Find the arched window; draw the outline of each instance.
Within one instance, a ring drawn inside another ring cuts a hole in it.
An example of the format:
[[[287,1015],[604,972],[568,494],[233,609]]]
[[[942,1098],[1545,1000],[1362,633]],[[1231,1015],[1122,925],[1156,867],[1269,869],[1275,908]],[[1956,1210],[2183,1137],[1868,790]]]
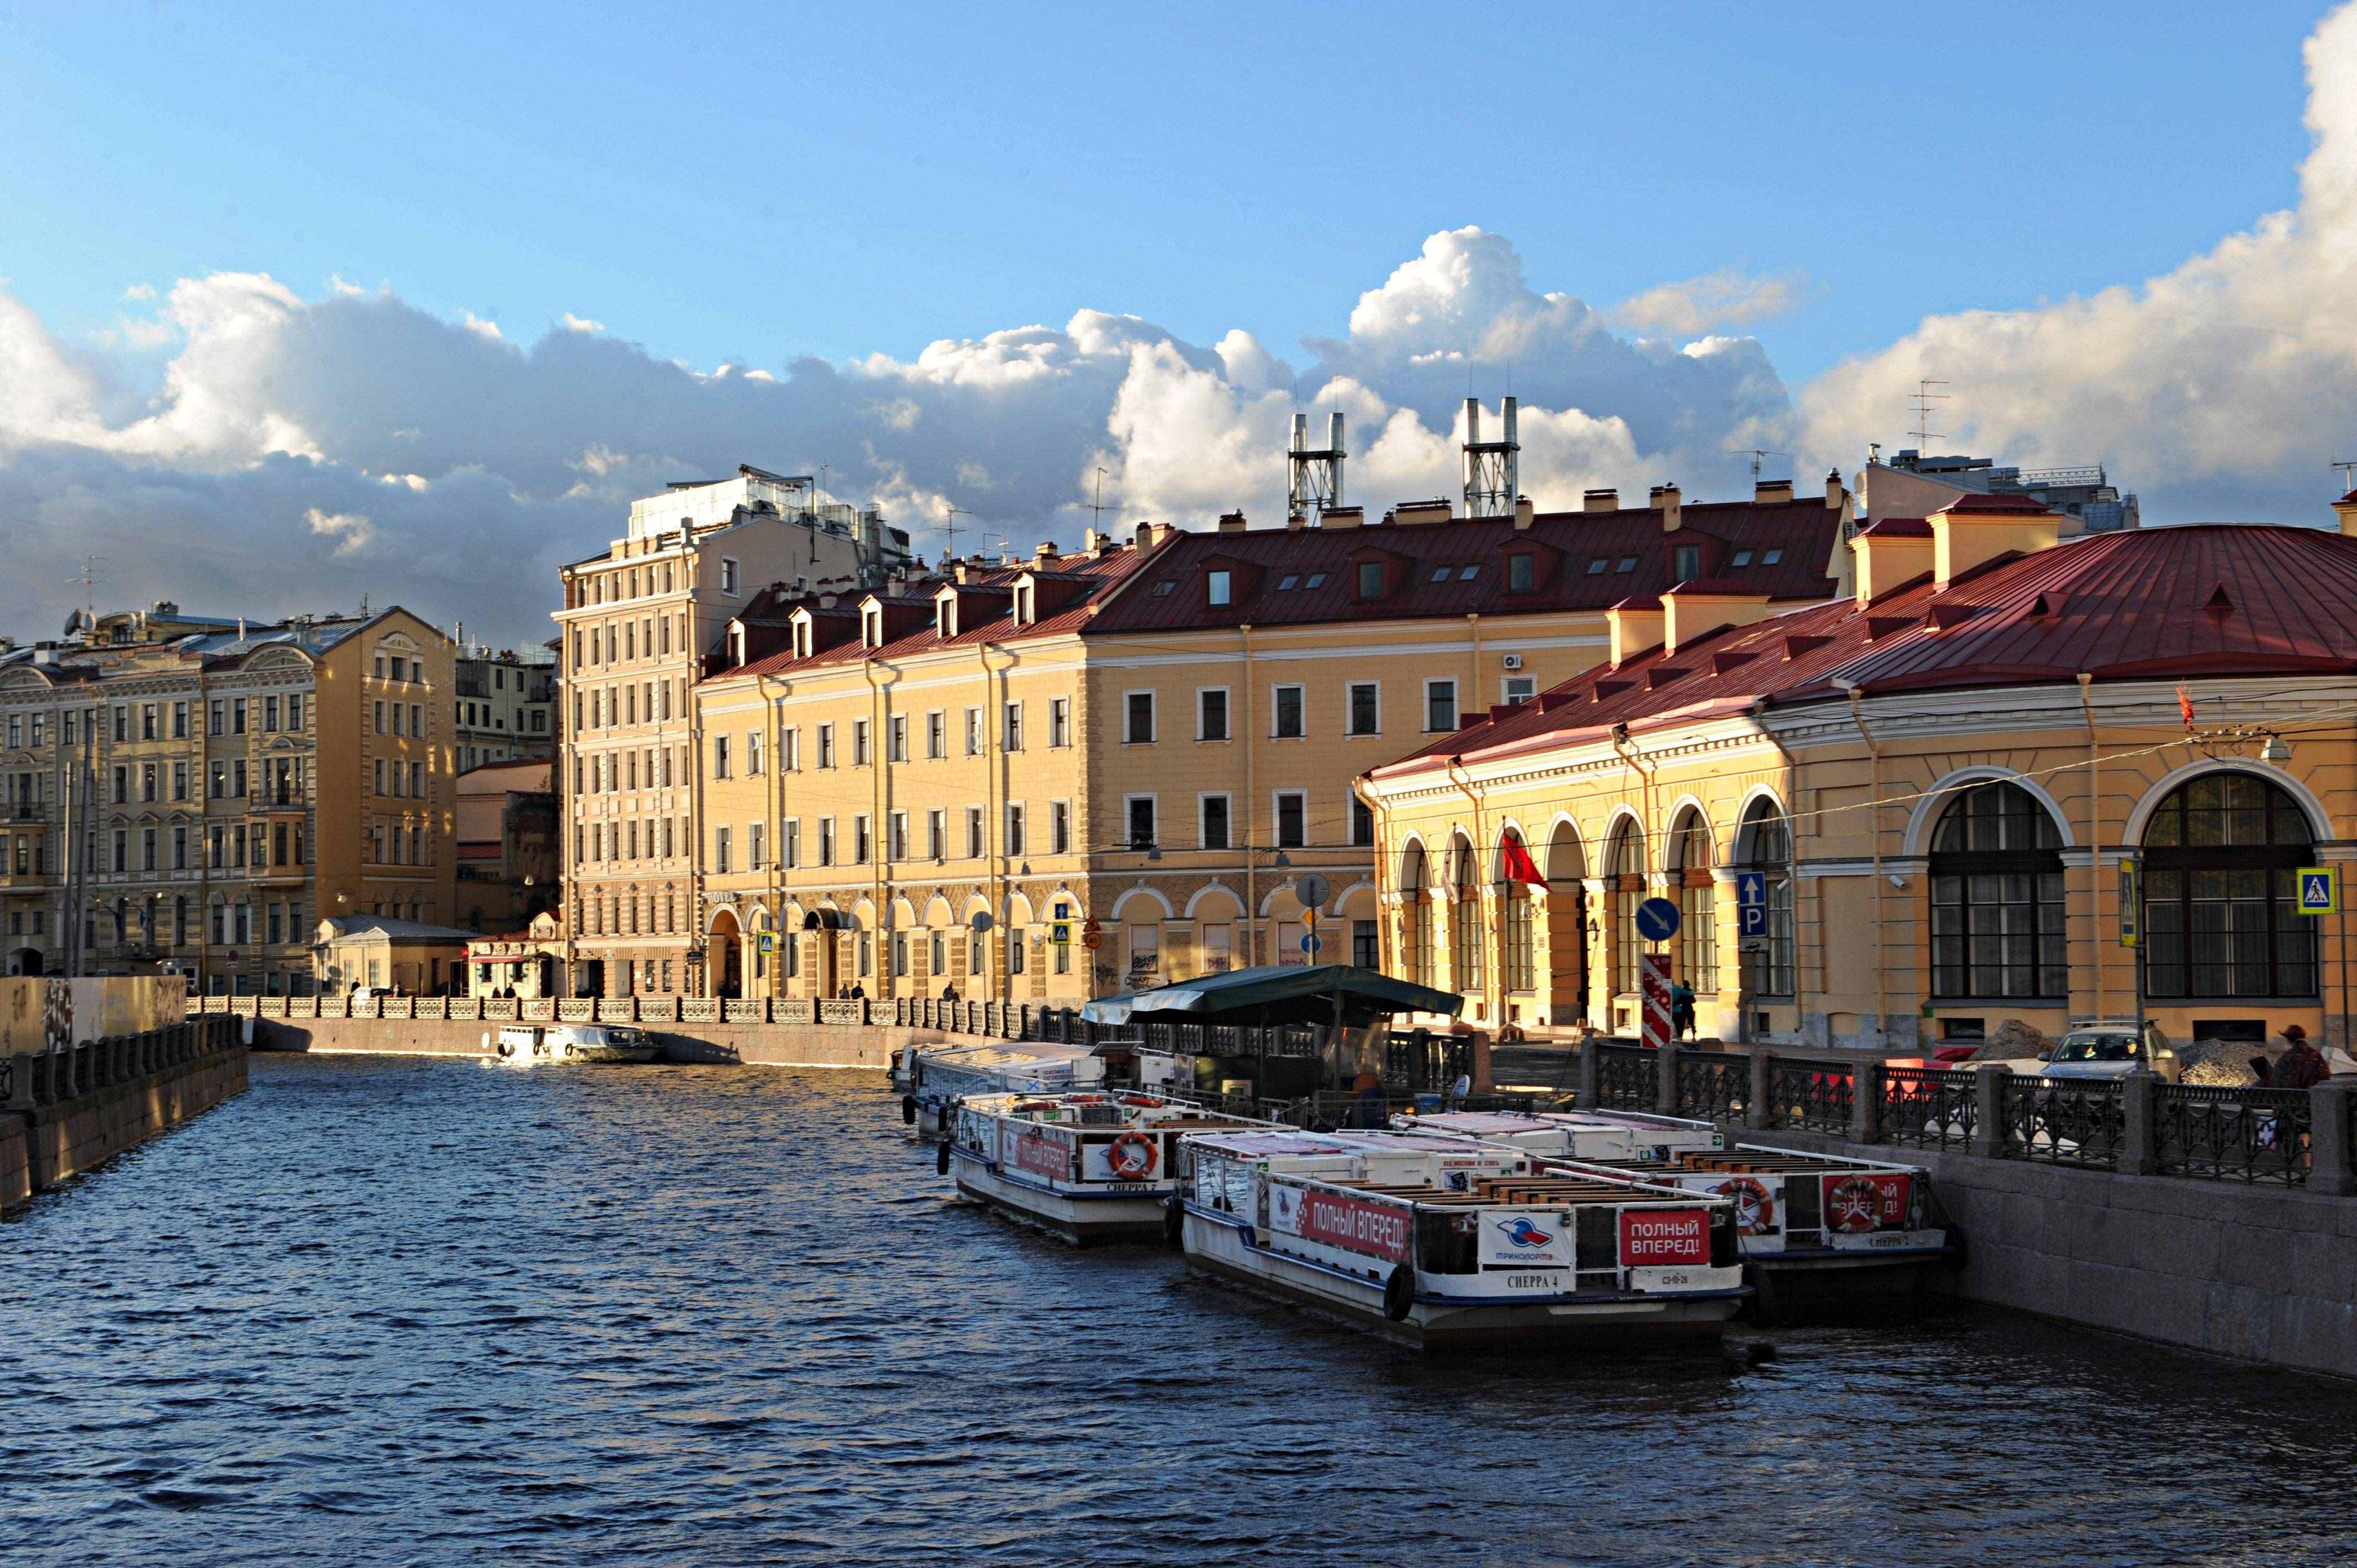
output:
[[[1584,1016],[1587,1004],[1585,871],[1583,849],[1576,829],[1567,822],[1558,822],[1551,837],[1544,867],[1549,884],[1545,897],[1550,958],[1550,1008],[1552,1021],[1560,1027]]]
[[[1509,828],[1501,838],[1499,883],[1501,919],[1501,988],[1508,992],[1530,992],[1534,988],[1532,886],[1509,875],[1509,860],[1529,861],[1528,848],[1518,832]]]
[[[2069,993],[2063,878],[2059,828],[2040,802],[2018,785],[1998,781],[1968,788],[1945,808],[1935,828],[1931,856],[1933,994],[1944,998],[2066,998]]]
[[[2297,914],[2296,869],[2311,862],[2313,835],[2305,813],[2287,791],[2256,775],[2229,772],[2194,779],[2162,800],[2144,831],[2147,994],[2156,998],[2315,997],[2319,990],[2313,922]]]
[[[1794,995],[1793,912],[1792,869],[1792,841],[1789,821],[1775,801],[1764,799],[1755,801],[1747,812],[1738,841],[1738,871],[1759,875],[1763,881],[1764,931],[1759,933],[1760,944],[1744,955],[1743,985],[1751,996],[1780,997]]]
[[[1452,987],[1461,994],[1479,995],[1484,987],[1480,882],[1476,854],[1469,840],[1461,834],[1451,842],[1451,882],[1454,899],[1451,922],[1452,955]]]
[[[1642,830],[1632,821],[1624,822],[1611,841],[1607,859],[1608,908],[1612,938],[1611,975],[1616,993],[1635,993],[1641,988],[1641,958],[1645,945],[1636,928],[1636,910],[1645,897],[1645,846]]]
[[[1718,990],[1716,940],[1716,892],[1711,870],[1712,854],[1707,822],[1699,811],[1689,807],[1674,827],[1666,846],[1669,867],[1675,872],[1676,895],[1682,918],[1675,943],[1677,977],[1698,994]]]
[[[1426,857],[1421,842],[1410,843],[1404,855],[1400,886],[1402,899],[1402,965],[1406,978],[1419,984],[1432,984],[1433,951],[1432,910],[1426,884]]]

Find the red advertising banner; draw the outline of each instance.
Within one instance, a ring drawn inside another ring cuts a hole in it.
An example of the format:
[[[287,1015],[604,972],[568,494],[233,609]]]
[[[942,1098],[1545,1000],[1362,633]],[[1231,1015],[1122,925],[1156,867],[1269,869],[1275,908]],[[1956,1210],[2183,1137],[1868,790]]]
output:
[[[1620,1216],[1620,1261],[1625,1266],[1687,1265],[1706,1266],[1711,1262],[1707,1213],[1700,1209],[1623,1209]]]
[[[1050,1133],[1022,1131],[1012,1125],[1006,1127],[1003,1146],[1004,1162],[1021,1171],[1054,1180],[1072,1180],[1072,1153],[1071,1145]]]
[[[1306,1240],[1394,1261],[1406,1261],[1410,1255],[1410,1210],[1312,1188],[1302,1193],[1298,1233]]]
[[[1823,1213],[1827,1230],[1855,1234],[1905,1223],[1910,1207],[1911,1178],[1907,1173],[1857,1173],[1823,1176]]]

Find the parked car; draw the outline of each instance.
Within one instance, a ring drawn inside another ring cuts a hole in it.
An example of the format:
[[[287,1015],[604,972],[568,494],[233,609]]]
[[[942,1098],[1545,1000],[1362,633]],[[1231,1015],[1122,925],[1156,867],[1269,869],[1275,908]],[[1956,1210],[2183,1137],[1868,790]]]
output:
[[[2154,1023],[2146,1020],[2140,1037],[2136,1020],[2108,1020],[2076,1023],[2050,1049],[2039,1053],[2039,1076],[2050,1079],[2121,1079],[2136,1070],[2151,1069],[2166,1081],[2177,1082],[2181,1075],[2181,1064],[2166,1034]]]

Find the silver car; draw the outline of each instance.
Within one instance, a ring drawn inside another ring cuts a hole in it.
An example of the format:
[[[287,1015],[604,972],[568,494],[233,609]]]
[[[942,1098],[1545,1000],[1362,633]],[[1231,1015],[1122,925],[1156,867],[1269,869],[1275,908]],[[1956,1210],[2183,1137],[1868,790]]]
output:
[[[2137,1070],[2151,1069],[2166,1081],[2178,1082],[2182,1066],[2162,1030],[2147,1020],[2140,1035],[2133,1020],[2076,1025],[2050,1048],[2040,1053],[2040,1076],[2048,1079],[2119,1079]]]

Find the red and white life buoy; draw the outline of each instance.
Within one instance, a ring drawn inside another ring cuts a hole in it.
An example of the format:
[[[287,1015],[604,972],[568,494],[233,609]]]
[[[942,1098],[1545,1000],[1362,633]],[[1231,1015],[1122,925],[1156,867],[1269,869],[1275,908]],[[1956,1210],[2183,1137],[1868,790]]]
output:
[[[1158,1162],[1158,1149],[1156,1140],[1146,1133],[1130,1131],[1118,1135],[1107,1149],[1107,1163],[1114,1179],[1129,1181],[1147,1179],[1153,1175]]]
[[[1752,1177],[1738,1176],[1723,1182],[1712,1189],[1716,1195],[1732,1199],[1737,1203],[1739,1231],[1744,1235],[1760,1235],[1773,1230],[1775,1223],[1774,1196],[1766,1185]]]
[[[1866,1176],[1853,1176],[1827,1182],[1824,1201],[1825,1219],[1828,1229],[1854,1235],[1873,1230],[1879,1227],[1882,1208],[1882,1189],[1878,1183]]]

